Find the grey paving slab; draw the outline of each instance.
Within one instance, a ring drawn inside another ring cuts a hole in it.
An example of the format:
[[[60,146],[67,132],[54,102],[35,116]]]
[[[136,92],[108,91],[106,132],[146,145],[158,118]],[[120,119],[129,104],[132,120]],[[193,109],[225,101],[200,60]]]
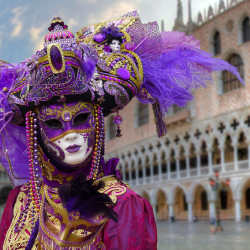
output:
[[[158,250],[250,250],[250,223],[240,222],[242,223],[230,222],[221,222],[224,229],[221,233],[213,234],[210,233],[210,224],[207,222],[199,222],[195,223],[183,222],[178,222],[172,223],[165,221],[157,221],[158,239]]]

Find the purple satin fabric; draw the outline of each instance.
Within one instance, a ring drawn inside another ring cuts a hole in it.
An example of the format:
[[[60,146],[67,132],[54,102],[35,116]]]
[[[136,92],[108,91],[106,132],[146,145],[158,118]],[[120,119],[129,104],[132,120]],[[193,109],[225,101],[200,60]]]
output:
[[[109,160],[105,163],[104,158],[101,158],[100,163],[102,165],[104,176],[113,175],[115,175],[120,181],[121,179],[121,175],[119,170],[116,170],[116,167],[119,162],[119,159],[117,158],[113,158]]]
[[[141,197],[133,191],[128,188],[126,193],[120,196],[117,196],[117,203],[114,209],[119,217],[118,223],[116,223],[112,220],[109,220],[101,232],[101,236],[105,245],[106,245],[106,250],[157,250],[157,230],[154,216],[152,207],[147,200]]]

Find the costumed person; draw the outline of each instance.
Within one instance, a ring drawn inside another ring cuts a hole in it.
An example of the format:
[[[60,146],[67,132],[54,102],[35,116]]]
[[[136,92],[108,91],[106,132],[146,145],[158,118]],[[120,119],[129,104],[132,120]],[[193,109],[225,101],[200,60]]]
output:
[[[234,74],[243,82],[236,69],[222,60],[213,58],[207,53],[200,50],[198,41],[179,32],[160,32],[156,22],[142,24],[136,11],[115,20],[88,26],[81,29],[74,36],[59,17],[54,18],[45,39],[44,48],[29,59],[19,64],[9,64],[1,60],[0,73],[0,102],[1,162],[5,168],[15,188],[10,192],[0,225],[0,248],[5,250],[56,249],[70,250],[115,249],[123,250],[134,249],[157,249],[157,232],[153,210],[148,201],[135,193],[121,179],[120,173],[116,169],[119,159],[114,159],[104,162],[105,144],[104,117],[115,112],[114,122],[117,126],[117,137],[121,136],[122,117],[118,114],[129,102],[135,96],[144,103],[151,103],[153,108],[157,133],[160,138],[166,134],[166,126],[164,122],[164,114],[172,104],[183,106],[192,98],[192,90],[212,81],[211,72],[217,70],[228,70]]]

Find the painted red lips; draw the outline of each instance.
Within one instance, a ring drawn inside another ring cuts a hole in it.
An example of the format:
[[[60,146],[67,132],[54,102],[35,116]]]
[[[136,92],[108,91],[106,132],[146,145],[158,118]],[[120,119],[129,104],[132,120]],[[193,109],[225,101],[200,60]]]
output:
[[[70,145],[69,147],[64,150],[68,151],[69,153],[73,153],[78,152],[81,147],[82,146],[76,145]]]

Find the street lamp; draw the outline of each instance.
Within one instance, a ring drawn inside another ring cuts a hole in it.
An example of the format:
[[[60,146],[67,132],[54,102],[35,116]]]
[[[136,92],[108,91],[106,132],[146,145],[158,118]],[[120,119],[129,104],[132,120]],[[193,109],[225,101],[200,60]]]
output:
[[[215,233],[218,232],[222,231],[223,229],[221,225],[220,216],[220,211],[219,194],[219,190],[226,191],[229,189],[227,188],[225,188],[220,184],[219,179],[219,169],[214,169],[214,173],[215,179],[213,178],[209,178],[209,183],[213,191],[216,192],[216,220]],[[227,177],[226,182],[227,187],[231,186],[230,185],[230,179],[228,178]]]

